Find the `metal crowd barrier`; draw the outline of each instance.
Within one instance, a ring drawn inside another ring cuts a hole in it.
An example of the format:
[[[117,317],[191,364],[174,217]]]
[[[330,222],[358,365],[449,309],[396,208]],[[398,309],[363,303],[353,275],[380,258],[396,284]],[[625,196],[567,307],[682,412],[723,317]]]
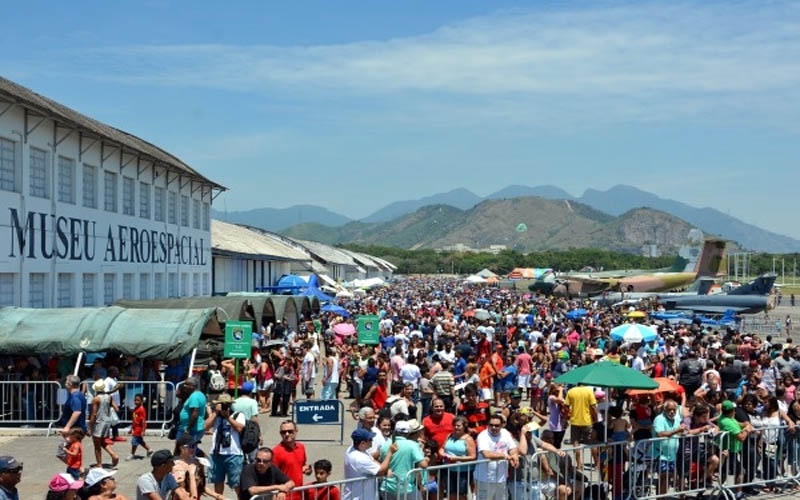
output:
[[[755,425],[754,430],[741,443],[741,451],[734,453],[723,452],[723,467],[720,476],[722,486],[730,491],[751,490],[763,490],[775,493],[800,486],[800,427],[791,432],[784,426],[761,426]],[[729,439],[736,439],[733,435]]]
[[[483,459],[469,462],[458,462],[421,468],[412,469],[403,477],[391,477],[383,478],[380,489],[381,493],[381,498],[403,500],[421,500],[437,498],[442,499],[465,500],[475,498],[474,494],[484,498],[479,491],[481,484],[477,482],[475,474],[476,468],[494,466],[508,467],[508,462]]]
[[[60,417],[60,405],[63,401],[59,399],[59,394],[62,389],[60,383],[53,381],[17,381],[5,380],[0,382],[0,426],[5,428],[14,427],[24,428],[33,427],[44,427],[51,428]]]
[[[365,500],[378,500],[377,493],[379,490],[379,477],[365,477],[361,478],[344,479],[317,484],[308,484],[293,488],[290,493],[285,495],[286,498],[292,498],[292,495],[297,495],[301,498],[311,498],[318,500],[354,499]],[[250,496],[250,500],[277,500],[280,496],[277,491],[264,494]]]
[[[170,381],[119,381],[119,392],[111,394],[119,408],[118,416],[120,423],[117,428],[131,426],[134,407],[134,397],[138,394],[143,395],[143,406],[146,411],[146,423],[149,428],[159,428],[162,436],[166,434],[166,430],[172,421],[172,410],[176,403],[177,387]],[[92,400],[95,395],[92,387],[94,380],[82,380],[82,387],[87,397],[87,423],[91,412]]]

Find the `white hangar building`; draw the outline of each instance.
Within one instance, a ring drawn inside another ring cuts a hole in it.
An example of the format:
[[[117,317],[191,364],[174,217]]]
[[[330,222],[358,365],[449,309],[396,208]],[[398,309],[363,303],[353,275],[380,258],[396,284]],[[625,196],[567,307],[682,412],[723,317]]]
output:
[[[0,306],[45,307],[100,306],[121,299],[145,299],[210,295],[212,267],[210,217],[212,200],[224,187],[208,179],[171,154],[139,138],[99,122],[6,79],[0,78],[0,261]]]

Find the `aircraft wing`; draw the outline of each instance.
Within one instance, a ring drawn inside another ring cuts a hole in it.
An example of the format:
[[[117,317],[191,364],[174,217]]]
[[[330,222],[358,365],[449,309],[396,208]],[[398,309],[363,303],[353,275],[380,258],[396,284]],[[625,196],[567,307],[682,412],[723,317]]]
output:
[[[735,307],[728,305],[724,306],[720,305],[716,306],[714,305],[684,304],[674,304],[670,307],[673,309],[685,310],[697,312],[702,312],[716,314],[723,314],[729,311],[738,312],[746,310],[748,307]]]

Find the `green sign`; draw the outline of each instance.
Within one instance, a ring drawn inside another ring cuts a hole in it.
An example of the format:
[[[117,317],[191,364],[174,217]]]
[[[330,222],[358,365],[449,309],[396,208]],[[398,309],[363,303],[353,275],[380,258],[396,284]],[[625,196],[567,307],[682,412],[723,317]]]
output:
[[[380,318],[376,315],[366,315],[362,316],[359,316],[357,323],[358,343],[362,345],[375,345],[379,344],[379,324]]]
[[[225,327],[224,357],[229,358],[242,358],[246,359],[250,357],[251,353],[252,335],[252,326],[251,322],[233,321],[227,321]]]

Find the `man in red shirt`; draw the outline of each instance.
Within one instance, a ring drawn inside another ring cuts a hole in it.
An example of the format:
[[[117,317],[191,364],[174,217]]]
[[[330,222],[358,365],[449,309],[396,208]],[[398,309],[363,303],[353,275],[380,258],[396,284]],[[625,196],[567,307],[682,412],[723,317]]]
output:
[[[448,437],[453,431],[454,414],[445,411],[445,402],[440,398],[437,397],[432,400],[432,413],[424,418],[422,424],[425,431],[426,440],[436,442],[436,451],[443,446]]]
[[[307,458],[305,448],[303,444],[296,441],[297,431],[296,423],[287,420],[281,423],[280,428],[281,442],[276,445],[273,449],[272,463],[277,467],[298,486],[303,485],[303,476],[312,474],[311,466],[307,464]],[[302,500],[302,494],[298,492],[293,492],[290,497],[293,500]]]

